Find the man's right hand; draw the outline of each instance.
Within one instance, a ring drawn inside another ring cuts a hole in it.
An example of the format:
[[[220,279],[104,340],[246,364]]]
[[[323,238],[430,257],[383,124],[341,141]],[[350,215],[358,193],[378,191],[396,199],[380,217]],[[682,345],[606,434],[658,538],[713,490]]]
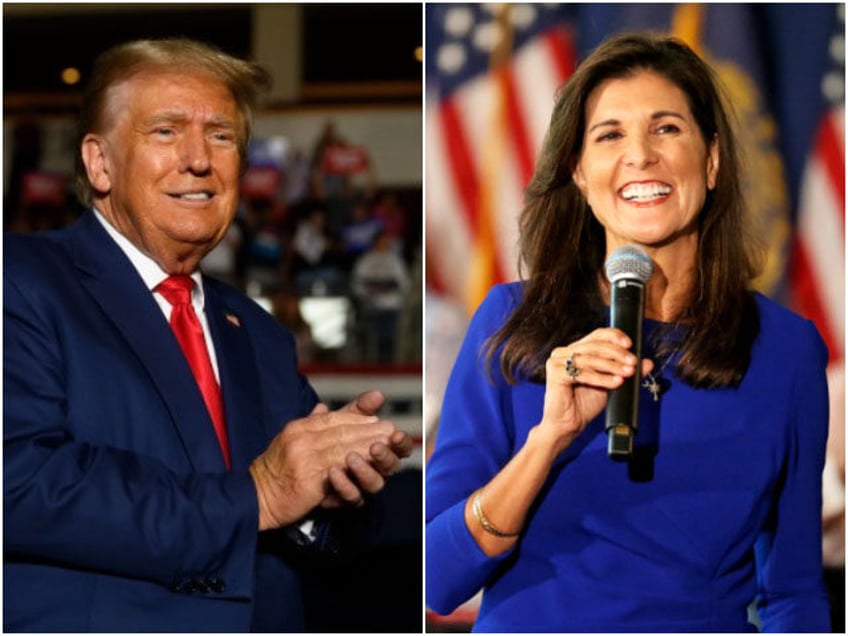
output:
[[[363,490],[373,494],[382,488],[384,467],[374,466],[363,458],[372,458],[372,448],[396,448],[402,432],[396,430],[392,423],[380,420],[376,415],[353,411],[345,408],[331,412],[322,404],[318,404],[308,416],[288,423],[262,454],[249,467],[257,489],[259,505],[259,529],[263,530],[288,525],[301,519],[317,506],[360,505],[363,500]]]

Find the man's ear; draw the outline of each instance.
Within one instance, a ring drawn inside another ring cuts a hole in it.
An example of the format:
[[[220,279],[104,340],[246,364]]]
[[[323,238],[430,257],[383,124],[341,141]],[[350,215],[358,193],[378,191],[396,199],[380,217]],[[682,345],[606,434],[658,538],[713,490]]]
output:
[[[108,154],[108,144],[105,138],[89,132],[83,139],[81,145],[81,156],[84,163],[89,181],[94,189],[100,193],[108,193],[111,189],[111,183],[110,166]]]

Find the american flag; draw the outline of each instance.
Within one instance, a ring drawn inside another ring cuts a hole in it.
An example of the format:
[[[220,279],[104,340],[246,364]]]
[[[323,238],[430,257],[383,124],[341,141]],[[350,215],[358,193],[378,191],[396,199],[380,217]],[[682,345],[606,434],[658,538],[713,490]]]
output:
[[[844,463],[845,383],[844,358],[845,220],[844,100],[845,96],[844,46],[845,42],[844,4],[832,6],[838,17],[828,43],[829,64],[820,82],[823,111],[814,134],[814,139],[804,165],[789,272],[791,299],[796,310],[814,321],[829,350],[828,378],[830,398],[830,434],[827,457],[823,475],[823,513],[824,529],[823,554],[825,565],[844,568],[844,530],[845,492],[844,476],[839,468],[840,458]]]
[[[814,320],[829,349],[831,365],[844,365],[844,334],[845,172],[844,149],[844,4],[833,5],[840,18],[828,44],[830,67],[821,78],[821,93],[826,106],[819,122],[811,149],[806,161],[801,184],[799,207],[790,271],[790,283],[793,303],[799,312]]]
[[[517,274],[517,219],[523,203],[523,191],[532,176],[534,163],[551,114],[556,89],[571,73],[575,64],[573,38],[561,6],[529,4],[513,5],[429,4],[427,10],[426,201],[427,263],[428,283],[465,305],[471,313],[493,283],[514,279]]]

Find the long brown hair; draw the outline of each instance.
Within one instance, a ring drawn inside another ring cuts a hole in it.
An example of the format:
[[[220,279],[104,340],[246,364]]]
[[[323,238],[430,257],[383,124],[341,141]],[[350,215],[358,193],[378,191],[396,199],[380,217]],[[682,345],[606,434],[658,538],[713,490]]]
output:
[[[487,361],[499,356],[501,373],[512,384],[521,376],[540,381],[544,378],[544,364],[552,349],[579,339],[603,324],[606,309],[600,283],[606,251],[605,234],[571,176],[582,151],[585,123],[585,102],[592,91],[607,79],[628,77],[647,69],[664,77],[682,90],[707,146],[718,138],[719,164],[715,190],[709,191],[698,219],[699,240],[694,285],[690,303],[676,319],[677,326],[686,326],[683,343],[660,343],[658,355],[670,355],[672,346],[682,354],[675,370],[677,376],[694,387],[723,387],[739,385],[748,367],[752,345],[760,327],[757,308],[749,286],[759,270],[761,251],[747,226],[748,216],[740,181],[741,165],[730,120],[712,70],[687,45],[672,37],[647,34],[622,34],[606,40],[583,62],[560,90],[532,180],[525,192],[525,205],[519,221],[521,270],[527,269],[522,300],[504,325],[489,339]]]
[[[238,140],[242,171],[247,168],[247,149],[253,121],[253,112],[260,94],[270,87],[270,75],[257,64],[231,56],[208,44],[183,38],[167,38],[155,40],[137,40],[118,45],[104,52],[96,59],[90,80],[85,89],[77,127],[77,150],[81,145],[83,139],[89,132],[100,132],[105,125],[110,88],[143,71],[185,71],[215,78],[229,88],[236,103],[240,118]],[[93,191],[79,152],[76,158],[76,194],[84,206],[92,203]]]

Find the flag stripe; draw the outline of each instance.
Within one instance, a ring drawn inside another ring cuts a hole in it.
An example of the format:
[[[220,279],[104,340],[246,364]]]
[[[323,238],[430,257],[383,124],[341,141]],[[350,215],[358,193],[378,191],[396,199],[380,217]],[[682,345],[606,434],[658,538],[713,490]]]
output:
[[[823,289],[829,289],[838,293],[840,288],[837,281],[844,279],[841,266],[844,259],[844,242],[842,238],[842,230],[844,223],[844,209],[828,179],[822,162],[814,157],[806,174],[802,191],[802,209],[798,230],[815,272]]]
[[[542,146],[555,102],[554,96],[561,82],[557,76],[557,67],[548,47],[539,39],[526,45],[515,56],[512,69],[520,111],[523,116],[528,135],[534,166],[536,158]]]
[[[829,351],[829,364],[842,360],[843,355],[841,349],[836,343],[833,337],[833,330],[830,325],[830,321],[822,302],[817,281],[813,274],[806,250],[798,238],[793,241],[793,271],[792,275],[795,304],[798,311],[815,323]]]
[[[575,48],[571,36],[566,32],[564,28],[552,28],[543,35],[543,40],[550,52],[550,56],[556,66],[557,71],[556,78],[558,84],[564,82],[573,72],[576,66],[576,59]]]
[[[452,97],[443,101],[440,109],[442,117],[444,139],[447,150],[447,159],[450,165],[454,181],[457,185],[462,205],[462,209],[471,227],[475,229],[477,225],[475,216],[478,209],[480,198],[480,190],[477,175],[474,170],[469,144],[456,107],[455,101]]]
[[[522,111],[517,94],[515,80],[513,73],[513,64],[503,66],[498,73],[499,84],[505,98],[506,114],[505,126],[510,135],[516,158],[521,187],[526,187],[532,177],[533,167],[533,151],[530,144],[525,115]]]
[[[845,173],[844,150],[843,144],[840,144],[840,136],[836,129],[836,124],[834,120],[835,112],[832,116],[824,117],[816,139],[816,154],[821,160],[826,170],[830,184],[834,190],[835,195],[840,203],[845,201]],[[844,203],[840,217],[844,231]]]
[[[431,104],[427,111],[427,128],[426,181],[428,185],[426,204],[427,243],[433,248],[425,251],[427,270],[427,284],[444,292],[454,298],[460,298],[466,283],[464,268],[455,268],[454,263],[467,261],[471,232],[465,214],[461,211],[462,205],[449,163],[445,158],[447,154],[440,110]],[[431,184],[440,184],[436,188]]]

